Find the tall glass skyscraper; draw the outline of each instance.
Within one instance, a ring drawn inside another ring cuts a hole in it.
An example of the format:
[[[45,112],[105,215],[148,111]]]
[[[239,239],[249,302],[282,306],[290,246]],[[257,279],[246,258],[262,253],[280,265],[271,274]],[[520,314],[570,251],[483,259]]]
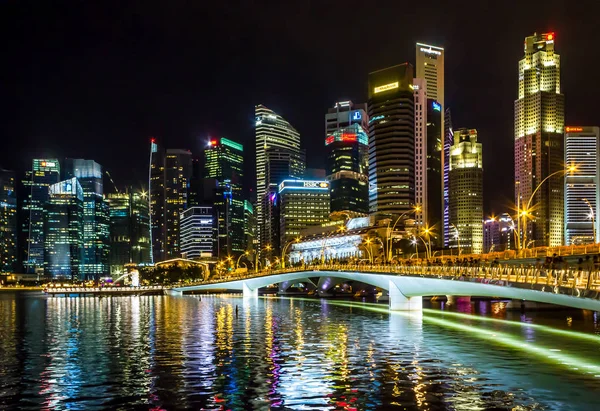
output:
[[[416,77],[426,80],[427,98],[435,100],[440,106],[441,119],[440,128],[440,135],[445,135],[445,120],[444,116],[446,107],[445,100],[445,93],[444,89],[445,85],[445,69],[444,65],[445,55],[445,51],[442,47],[420,43],[416,43]]]
[[[441,226],[443,225],[443,207],[442,202],[443,190],[442,186],[443,180],[442,160],[443,142],[441,133],[443,128],[442,125],[442,105],[435,100],[430,98],[427,101],[427,134],[426,138],[427,142],[427,166],[426,170],[427,186],[427,223],[432,226],[440,227],[440,230],[435,230],[441,234]],[[436,243],[442,244],[442,235],[436,241]]]
[[[214,205],[217,221],[217,247],[215,255],[219,257],[236,256],[242,254],[245,250],[244,227],[243,172],[243,145],[226,138],[212,138],[205,149],[205,178],[217,180]]]
[[[282,117],[263,105],[257,105],[255,108],[255,131],[256,153],[256,164],[257,184],[256,188],[257,198],[256,208],[258,232],[262,234],[265,223],[264,206],[265,197],[270,184],[277,185],[282,181],[268,180],[266,175],[267,171],[267,151],[270,149],[278,149],[285,150],[290,152],[292,175],[296,178],[303,178],[305,167],[304,157],[300,148],[300,135],[296,129],[287,121]],[[261,234],[259,241],[262,243],[263,239]]]
[[[600,171],[599,162],[600,127],[571,126],[565,128],[565,165],[577,165],[577,173],[565,175],[565,239],[567,245],[576,244],[596,243],[600,242],[598,199],[600,193],[599,186]]]
[[[16,188],[16,174],[12,171],[0,168],[0,273],[11,273],[17,271],[17,200],[15,188]]]
[[[58,159],[34,159],[32,163],[32,169],[27,171],[23,182],[25,197],[23,202],[21,224],[22,241],[20,241],[20,246],[22,247],[23,267],[26,273],[38,273],[40,274],[44,272],[44,221],[45,205],[49,198],[49,186],[59,182],[60,180],[60,165]]]
[[[449,217],[451,238],[450,246],[460,248],[460,252],[481,253],[483,249],[483,179],[482,144],[477,142],[477,129],[459,129],[454,131],[455,143],[450,149],[449,192]]]
[[[420,207],[419,211],[415,212],[414,218],[416,223],[419,227],[424,227],[428,222],[427,218],[428,208],[428,193],[427,162],[428,158],[427,131],[427,124],[428,118],[426,81],[421,78],[413,78],[414,104],[414,118],[415,124],[414,128],[415,140],[414,170],[415,176],[415,203]]]
[[[214,254],[214,233],[215,225],[213,208],[208,206],[195,206],[189,208],[182,213],[180,225],[181,229],[181,249],[183,257],[189,259],[199,259],[203,257],[212,257]]]
[[[56,279],[69,279],[74,281],[85,280],[86,276],[82,271],[82,263],[84,248],[84,193],[78,179],[74,177],[49,186],[49,199],[45,205],[45,217],[44,230],[45,234],[44,253],[44,269],[46,276]]]
[[[326,161],[326,177],[330,184],[330,213],[339,213],[344,215],[348,218],[368,215],[368,116],[366,110],[366,105],[355,105],[350,101],[336,102],[334,107],[329,109],[325,117],[326,133],[325,143],[327,156]]]
[[[369,118],[369,198],[370,212],[396,215],[411,211],[415,203],[415,151],[413,77],[413,67],[407,63],[369,73],[369,100],[368,104]]]
[[[555,33],[544,33],[526,37],[524,44],[524,56],[518,63],[518,98],[515,102],[514,136],[515,176],[516,187],[515,194],[515,203],[520,203],[522,207],[526,206],[532,194],[543,180],[551,174],[564,169],[564,97],[560,88],[560,56],[554,51]],[[563,244],[564,224],[564,176],[559,173],[543,184],[532,199],[529,211],[533,218],[528,220],[526,238],[534,241],[534,246],[558,246]]]
[[[450,154],[450,149],[454,142],[454,134],[452,125],[451,112],[449,107],[445,109],[444,126],[444,136],[442,158],[443,178],[442,182],[443,188],[443,213],[442,211],[443,219],[443,243],[444,247],[448,247],[450,242],[451,234],[449,228],[449,221],[450,217],[449,212],[449,174],[450,166],[449,162]]]
[[[77,178],[83,190],[84,201],[83,210],[83,254],[81,264],[81,273],[87,279],[97,280],[102,277],[108,276],[110,272],[109,264],[110,242],[109,207],[104,198],[102,166],[93,160],[79,159],[73,159],[67,158],[63,165],[63,174],[65,179]]]

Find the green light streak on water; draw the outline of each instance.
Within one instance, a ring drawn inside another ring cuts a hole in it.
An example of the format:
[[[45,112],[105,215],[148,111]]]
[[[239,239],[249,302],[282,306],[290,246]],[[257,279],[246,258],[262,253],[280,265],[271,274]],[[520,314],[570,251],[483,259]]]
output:
[[[462,331],[476,338],[505,346],[534,355],[544,361],[583,374],[600,378],[600,364],[595,364],[589,359],[582,358],[567,354],[556,348],[550,348],[532,343],[528,343],[507,333],[495,331],[451,321],[423,314],[422,320],[437,325]],[[392,311],[377,304],[361,303],[353,303],[334,301],[327,301],[331,305],[354,308],[361,308],[365,310],[393,315],[400,315],[406,317],[414,316],[415,313],[396,311]],[[561,330],[555,330],[550,327],[536,325],[546,331],[552,330],[574,338],[580,338],[585,334]],[[492,320],[513,325],[518,325],[522,323],[486,318],[486,320]],[[459,319],[461,315],[472,319],[477,316],[470,316],[466,314],[450,313],[456,314]],[[310,301],[314,302],[317,300],[290,298],[294,300]],[[593,336],[593,341],[598,342],[597,337]],[[435,310],[423,310],[429,313]],[[529,326],[533,324],[523,324]],[[480,319],[484,317],[476,317]]]

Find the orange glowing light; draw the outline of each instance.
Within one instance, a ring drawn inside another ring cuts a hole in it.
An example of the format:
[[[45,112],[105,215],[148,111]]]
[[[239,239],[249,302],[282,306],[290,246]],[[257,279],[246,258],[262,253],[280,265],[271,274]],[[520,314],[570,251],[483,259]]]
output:
[[[583,130],[583,128],[581,127],[566,127],[565,130],[567,132],[582,132]]]
[[[553,40],[554,38],[554,33],[549,33],[547,36],[547,40]]]

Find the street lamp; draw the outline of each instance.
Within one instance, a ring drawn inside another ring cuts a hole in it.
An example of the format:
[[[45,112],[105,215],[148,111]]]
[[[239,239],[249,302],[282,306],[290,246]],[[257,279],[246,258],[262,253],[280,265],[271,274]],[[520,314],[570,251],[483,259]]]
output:
[[[239,267],[240,261],[242,257],[247,256],[250,254],[248,253],[250,252],[246,251],[244,253],[240,255],[240,256],[237,260],[236,265],[236,269],[240,268]]]
[[[413,234],[413,239],[411,243],[414,245],[415,245],[416,255],[417,260],[419,258],[418,253],[418,243],[415,236]]]
[[[455,229],[455,237],[457,240],[458,256],[460,256],[460,251],[461,253],[460,246],[460,242],[459,231],[455,224],[451,223],[450,222],[450,226]]]
[[[431,259],[432,250],[431,249],[431,241],[432,230],[431,228],[427,226],[422,230],[424,234],[427,234],[428,244],[426,244],[426,249],[428,257],[428,259]]]
[[[394,231],[398,222],[405,216],[411,213],[415,213],[421,211],[421,207],[419,205],[415,205],[412,210],[403,213],[397,218],[392,227],[391,231],[389,230],[391,221],[388,224],[386,232],[387,234],[386,242],[387,244],[387,261],[391,261],[392,257],[392,243],[393,241],[392,234]],[[385,248],[384,251],[385,254]]]
[[[372,242],[368,239],[364,241],[366,242],[359,244],[359,246],[363,246],[367,252],[367,256],[369,257],[369,260],[372,265],[373,261],[372,254],[371,252],[367,246],[365,246],[365,243],[367,244],[369,244]]]
[[[259,249],[259,250],[255,252],[255,272],[259,272],[258,271],[259,258],[260,254],[263,250],[270,251],[272,250],[272,247],[270,245],[266,245],[263,249]],[[262,263],[261,266],[262,268]]]
[[[526,216],[531,212],[530,208],[533,198],[537,192],[546,181],[555,176],[561,174],[565,175],[569,173],[573,173],[577,171],[577,165],[572,165],[567,168],[563,170],[559,170],[549,175],[541,181],[532,193],[525,207],[521,212],[523,219],[523,241],[522,243],[526,249],[527,243],[527,237]]]
[[[594,210],[591,204],[587,198],[582,198],[582,202],[583,200],[588,206],[590,210],[590,214],[589,216],[591,219],[592,222],[593,240],[594,245],[596,242],[596,234],[595,219],[595,215]]]
[[[285,268],[285,254],[288,247],[295,242],[297,243],[301,241],[301,237],[298,237],[293,240],[288,241],[284,247],[283,248],[281,255],[281,268]]]

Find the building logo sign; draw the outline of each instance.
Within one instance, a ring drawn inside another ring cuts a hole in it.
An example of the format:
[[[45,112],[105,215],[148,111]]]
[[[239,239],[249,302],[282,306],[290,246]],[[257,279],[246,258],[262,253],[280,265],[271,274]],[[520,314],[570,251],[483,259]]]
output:
[[[429,54],[441,55],[442,53],[440,51],[434,50],[430,48],[425,48],[421,47],[420,50],[421,51],[426,53]]]
[[[304,181],[303,183],[303,187],[306,188],[328,188],[329,184],[325,182],[311,181]]]
[[[441,111],[441,105],[438,103],[434,101],[433,102],[433,109],[436,111]]]
[[[352,121],[358,121],[362,119],[362,115],[361,115],[360,111],[354,111],[352,114]]]
[[[42,161],[41,163],[41,167],[54,167],[57,165],[53,162]]]
[[[395,82],[391,83],[380,86],[374,88],[374,94],[390,90],[399,88],[399,82]]]
[[[583,127],[566,127],[565,130],[567,132],[581,132],[583,131]]]

